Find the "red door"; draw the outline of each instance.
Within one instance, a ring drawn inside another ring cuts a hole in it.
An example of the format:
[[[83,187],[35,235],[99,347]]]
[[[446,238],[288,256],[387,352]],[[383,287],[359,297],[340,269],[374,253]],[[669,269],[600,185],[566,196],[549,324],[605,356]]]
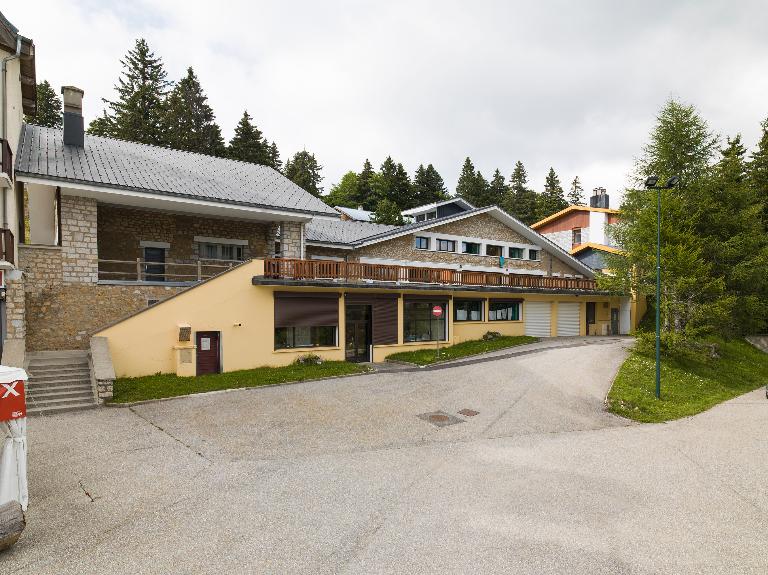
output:
[[[196,333],[197,359],[197,365],[196,367],[197,375],[200,375],[220,372],[220,332],[214,331],[202,331]]]

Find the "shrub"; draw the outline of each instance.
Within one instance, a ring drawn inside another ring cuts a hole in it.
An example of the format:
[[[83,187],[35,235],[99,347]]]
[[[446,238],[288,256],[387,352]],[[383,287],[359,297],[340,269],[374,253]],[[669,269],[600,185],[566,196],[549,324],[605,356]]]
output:
[[[323,363],[323,359],[319,355],[310,353],[299,356],[294,363],[297,365],[320,365]]]
[[[488,331],[482,336],[482,340],[487,341],[492,341],[498,339],[502,337],[502,333],[493,331]]]

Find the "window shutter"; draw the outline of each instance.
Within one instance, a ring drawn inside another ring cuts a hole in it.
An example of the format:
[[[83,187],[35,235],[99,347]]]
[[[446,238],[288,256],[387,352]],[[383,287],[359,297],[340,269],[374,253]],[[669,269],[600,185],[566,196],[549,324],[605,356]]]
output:
[[[398,343],[398,298],[378,298],[374,301],[373,308],[373,345],[394,344]]]
[[[326,326],[338,326],[340,293],[334,293],[278,292],[274,292],[274,311],[275,327]]]

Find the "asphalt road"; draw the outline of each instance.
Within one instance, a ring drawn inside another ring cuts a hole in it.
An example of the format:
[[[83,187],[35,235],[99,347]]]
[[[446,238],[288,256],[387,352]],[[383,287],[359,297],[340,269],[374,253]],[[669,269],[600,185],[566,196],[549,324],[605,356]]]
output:
[[[624,340],[595,341],[590,345],[552,349],[485,362],[416,372],[393,372],[256,390],[230,392],[142,405],[30,420],[30,505],[27,529],[16,547],[0,556],[0,572],[37,574],[152,573],[378,574],[383,573],[659,574],[768,573],[768,458],[765,454],[768,405],[760,389],[701,415],[665,425],[636,425],[603,412],[603,398],[625,355]],[[439,411],[463,422],[441,428],[417,415]],[[473,416],[457,415],[463,408],[479,412]]]

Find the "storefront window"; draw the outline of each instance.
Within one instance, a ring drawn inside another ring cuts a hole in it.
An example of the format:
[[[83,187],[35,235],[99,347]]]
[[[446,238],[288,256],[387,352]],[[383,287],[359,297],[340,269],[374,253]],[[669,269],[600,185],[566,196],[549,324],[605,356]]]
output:
[[[446,320],[447,304],[444,302],[436,301],[432,302],[426,301],[406,301],[404,305],[404,341],[408,342],[446,340],[447,338]],[[440,318],[436,318],[432,313],[432,309],[436,306],[440,306],[443,312]]]
[[[305,347],[332,347],[337,345],[336,340],[336,326],[299,326],[295,327],[279,327],[275,328],[275,349],[287,349]]]
[[[520,321],[520,302],[497,302],[491,301],[489,304],[489,321]]]
[[[482,321],[483,317],[483,300],[456,300],[454,303],[454,320],[458,322],[465,321]]]

